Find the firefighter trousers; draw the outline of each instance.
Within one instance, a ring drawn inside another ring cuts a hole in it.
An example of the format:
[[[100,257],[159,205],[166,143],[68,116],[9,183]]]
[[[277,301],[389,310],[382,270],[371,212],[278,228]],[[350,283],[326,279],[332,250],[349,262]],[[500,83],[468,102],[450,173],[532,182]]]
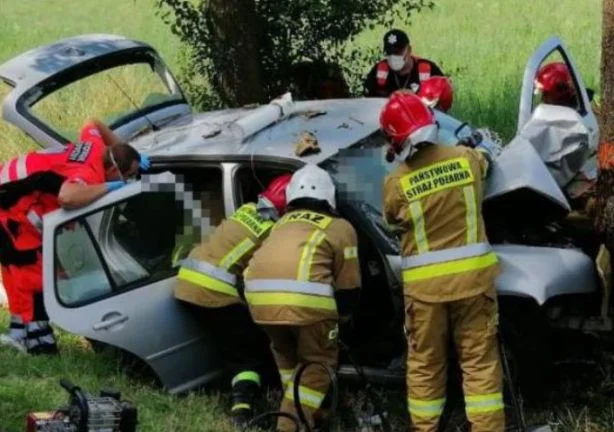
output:
[[[449,341],[451,335],[456,350],[462,375],[465,410],[473,432],[503,432],[505,425],[503,398],[503,377],[497,336],[498,318],[498,309],[495,289],[491,288],[483,294],[456,301],[440,303],[426,303],[405,295],[406,321],[406,332],[408,339],[407,382],[408,394],[408,408],[411,421],[410,432],[435,432],[446,401],[445,395]]]
[[[331,367],[335,372],[338,361],[338,324],[336,320],[326,320],[309,325],[302,326],[280,325],[264,325],[263,327],[271,342],[271,350],[278,368],[284,394],[281,404],[280,410],[297,416],[293,394],[294,387],[293,376],[301,364],[308,362],[321,362]],[[306,417],[312,428],[327,393],[330,385],[330,378],[322,367],[315,365],[311,365],[304,370],[299,385],[300,402]],[[277,432],[295,432],[295,426],[292,421],[284,417],[280,417],[277,424]]]

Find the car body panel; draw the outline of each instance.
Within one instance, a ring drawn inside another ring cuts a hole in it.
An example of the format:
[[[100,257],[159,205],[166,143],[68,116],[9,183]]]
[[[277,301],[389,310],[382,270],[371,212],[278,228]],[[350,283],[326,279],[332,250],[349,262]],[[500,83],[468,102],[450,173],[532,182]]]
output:
[[[89,206],[73,211],[57,210],[44,216],[44,227],[43,270],[45,307],[54,324],[72,333],[120,348],[142,359],[153,369],[169,392],[177,393],[207,382],[220,374],[222,367],[221,360],[212,348],[212,340],[205,329],[173,296],[174,277],[162,280],[81,306],[67,307],[58,294],[60,287],[62,293],[78,293],[85,289],[89,297],[106,276],[97,279],[94,272],[88,274],[87,280],[71,279],[67,282],[76,285],[72,287],[60,286],[63,281],[56,281],[56,260],[67,254],[78,254],[82,266],[93,265],[88,259],[86,240],[77,236],[65,241],[61,248],[56,248],[55,237],[56,228],[68,222],[91,214],[95,216],[109,206],[145,192],[143,182],[136,182],[105,196]],[[114,245],[113,254],[117,253],[118,245]],[[95,255],[90,260],[99,260]],[[99,227],[92,226],[92,232]]]
[[[280,119],[275,125],[266,127],[244,141],[240,128],[234,128],[232,123],[255,114],[254,110],[240,109],[219,111],[197,115],[157,132],[145,135],[130,142],[136,148],[161,161],[179,157],[210,157],[241,156],[292,160],[298,163],[320,163],[334,155],[341,149],[346,148],[379,130],[378,114],[386,99],[372,98],[355,99],[308,101],[295,102],[293,114]],[[295,146],[304,130],[310,132],[317,138],[320,152],[302,156],[295,155]],[[306,115],[314,111],[324,111],[324,114],[311,118]],[[202,136],[208,134],[216,134],[208,139]]]

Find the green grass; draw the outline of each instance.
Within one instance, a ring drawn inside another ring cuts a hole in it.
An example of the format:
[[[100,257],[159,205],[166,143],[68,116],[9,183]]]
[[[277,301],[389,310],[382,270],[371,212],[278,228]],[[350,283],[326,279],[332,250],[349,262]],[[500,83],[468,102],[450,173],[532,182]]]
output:
[[[560,35],[567,44],[587,86],[599,89],[599,73],[601,26],[601,0],[436,0],[435,9],[415,15],[409,31],[416,53],[436,61],[452,77],[456,92],[453,113],[477,126],[491,126],[509,138],[515,128],[520,87],[525,63],[536,47],[551,34]],[[224,417],[227,410],[227,395],[197,393],[184,398],[170,397],[147,383],[125,375],[114,358],[94,354],[82,340],[61,333],[63,355],[60,359],[30,358],[0,350],[0,431],[22,431],[24,414],[32,410],[48,410],[63,405],[66,395],[56,382],[62,377],[67,377],[88,390],[95,391],[111,385],[120,389],[125,397],[138,405],[141,421],[140,431],[218,431],[229,430]],[[158,49],[172,68],[178,70],[180,43],[154,13],[153,0],[86,0],[78,2],[63,0],[0,0],[0,63],[21,52],[63,37],[98,32],[121,34],[148,42]],[[609,396],[612,379],[612,359],[605,356],[592,379],[571,384],[561,383],[562,389],[555,389],[553,401],[533,410],[531,416],[548,420],[556,431],[614,431],[614,407]],[[79,118],[116,108],[117,95],[102,87],[94,101],[85,100],[71,107],[67,124],[73,125]],[[17,130],[0,121],[0,162],[36,146]],[[364,46],[379,46],[384,29],[379,28],[362,34],[356,42]],[[46,115],[53,116],[68,109],[66,99],[47,107]],[[7,315],[0,310],[0,327],[6,327]],[[397,402],[404,396],[389,393],[387,397]],[[354,396],[348,396],[350,402],[342,407],[348,412]],[[396,421],[402,424],[405,419],[400,413]],[[0,98],[5,89],[0,84]]]

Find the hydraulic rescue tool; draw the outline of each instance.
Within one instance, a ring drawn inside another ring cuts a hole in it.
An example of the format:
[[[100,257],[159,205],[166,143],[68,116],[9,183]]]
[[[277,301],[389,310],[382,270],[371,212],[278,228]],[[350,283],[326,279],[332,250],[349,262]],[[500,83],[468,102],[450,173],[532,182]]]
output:
[[[130,402],[121,400],[121,394],[114,390],[102,390],[99,396],[94,396],[83,391],[80,387],[76,386],[66,379],[61,379],[60,384],[69,394],[69,400],[68,405],[53,412],[37,412],[28,414],[26,418],[26,432],[135,432],[137,423],[137,409]]]

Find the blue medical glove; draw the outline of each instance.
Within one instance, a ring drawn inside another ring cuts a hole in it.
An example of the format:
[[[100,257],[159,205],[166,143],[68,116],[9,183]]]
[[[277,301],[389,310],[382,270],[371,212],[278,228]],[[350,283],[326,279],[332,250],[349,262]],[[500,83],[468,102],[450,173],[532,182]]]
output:
[[[141,154],[140,163],[139,168],[143,171],[145,171],[149,169],[151,165],[151,163],[149,159],[146,155]]]
[[[110,182],[106,182],[107,190],[107,192],[111,192],[120,188],[126,185],[126,182],[122,181],[112,181]]]

